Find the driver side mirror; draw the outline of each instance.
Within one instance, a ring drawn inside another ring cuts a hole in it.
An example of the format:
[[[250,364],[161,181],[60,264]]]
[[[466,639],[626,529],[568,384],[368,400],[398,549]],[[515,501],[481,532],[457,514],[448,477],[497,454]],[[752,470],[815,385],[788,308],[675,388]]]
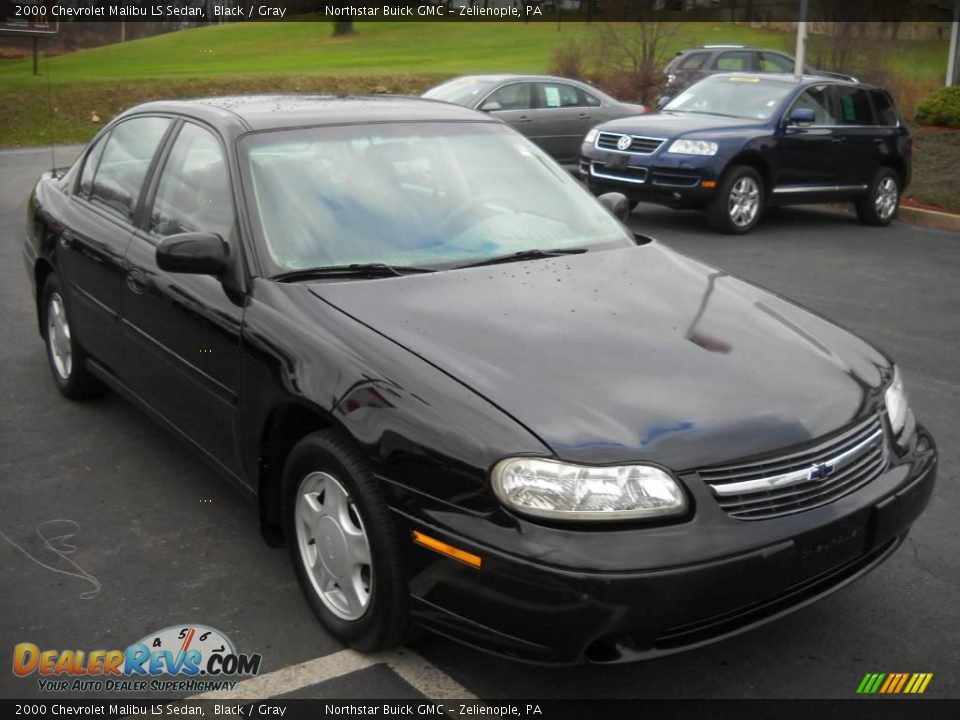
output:
[[[597,197],[598,202],[603,206],[622,222],[626,222],[629,217],[631,209],[631,204],[627,197],[621,193],[615,192],[609,192],[601,195]]]
[[[227,271],[229,262],[229,246],[218,234],[193,232],[172,235],[165,238],[157,245],[156,254],[157,265],[161,270],[177,273],[222,276]]]
[[[815,113],[813,109],[809,108],[794,108],[790,114],[788,120],[788,124],[802,127],[812,125],[815,120]]]
[[[502,109],[502,106],[496,101],[488,101],[481,106],[480,111],[487,112],[498,111]]]

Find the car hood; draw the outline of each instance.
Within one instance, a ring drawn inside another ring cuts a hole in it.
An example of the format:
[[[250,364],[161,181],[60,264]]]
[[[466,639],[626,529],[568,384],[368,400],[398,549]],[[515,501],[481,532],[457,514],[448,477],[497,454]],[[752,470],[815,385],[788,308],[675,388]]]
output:
[[[765,126],[762,122],[741,118],[731,118],[722,116],[691,113],[679,113],[662,111],[644,115],[614,120],[601,124],[597,130],[670,139],[693,133],[720,133],[732,131],[761,129]]]
[[[368,281],[312,283],[312,293],[461,381],[535,433],[562,460],[589,463],[653,461],[679,471],[777,450],[821,436],[873,411],[890,364],[882,354],[840,327],[767,291],[656,244],[508,264]]]

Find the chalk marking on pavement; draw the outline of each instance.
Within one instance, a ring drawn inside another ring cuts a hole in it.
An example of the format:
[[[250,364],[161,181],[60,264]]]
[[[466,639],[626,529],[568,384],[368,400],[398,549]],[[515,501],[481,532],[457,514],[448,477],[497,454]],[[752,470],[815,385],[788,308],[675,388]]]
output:
[[[67,541],[79,534],[81,527],[76,521],[68,519],[54,519],[42,522],[36,526],[35,532],[43,543],[44,547],[74,568],[76,572],[56,568],[35,557],[1,530],[0,537],[34,563],[52,572],[66,575],[80,579],[90,584],[92,589],[81,592],[78,597],[83,600],[89,600],[98,596],[101,592],[101,585],[97,578],[83,569],[80,565],[68,556],[76,552],[77,547]],[[51,537],[47,537],[44,529],[46,525],[59,524],[60,533]],[[59,543],[59,547],[55,547],[55,543]]]
[[[368,654],[361,654],[348,648],[332,654],[287,667],[237,683],[232,690],[211,691],[186,698],[186,700],[236,700],[249,699],[260,700],[288,693],[377,665],[385,664],[405,681],[426,697],[432,699],[457,699],[474,700],[476,696],[422,657],[408,650]]]

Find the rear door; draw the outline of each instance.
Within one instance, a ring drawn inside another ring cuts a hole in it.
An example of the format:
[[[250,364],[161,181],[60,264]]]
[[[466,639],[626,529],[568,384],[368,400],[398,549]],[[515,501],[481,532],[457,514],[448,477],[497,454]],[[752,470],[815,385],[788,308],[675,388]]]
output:
[[[861,191],[866,189],[878,167],[884,141],[883,135],[891,133],[891,129],[881,130],[877,126],[868,91],[861,87],[842,85],[835,85],[833,89],[835,95],[838,120],[837,134],[843,138],[840,184],[850,191]]]
[[[220,279],[210,276],[169,273],[158,268],[155,248],[164,237],[185,232],[206,232],[218,234],[230,245],[231,254],[240,253],[226,152],[218,136],[209,128],[185,121],[179,128],[153,182],[142,227],[134,235],[127,255],[129,270],[123,304],[125,343],[134,391],[224,469],[237,475],[239,467],[235,428],[240,377],[240,336],[243,299],[229,297]]]
[[[61,271],[67,286],[72,327],[89,355],[116,376],[124,376],[124,355],[119,337],[119,323],[125,274],[125,255],[134,230],[134,219],[138,210],[144,182],[161,142],[171,123],[170,117],[135,117],[121,122],[100,138],[88,151],[77,186],[65,214],[58,256]]]
[[[596,111],[586,106],[586,97],[576,86],[559,82],[537,82],[536,87],[538,109],[535,111],[532,138],[549,154],[557,160],[564,163],[574,163],[577,159],[582,141],[588,130],[596,123],[591,121]]]

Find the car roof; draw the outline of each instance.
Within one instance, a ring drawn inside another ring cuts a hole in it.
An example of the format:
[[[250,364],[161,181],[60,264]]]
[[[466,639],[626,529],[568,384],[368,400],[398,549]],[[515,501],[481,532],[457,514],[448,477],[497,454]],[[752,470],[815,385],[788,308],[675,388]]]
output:
[[[805,86],[827,83],[843,85],[865,89],[883,89],[876,86],[851,80],[847,80],[840,77],[818,75],[814,74],[804,74],[798,77],[788,73],[737,72],[726,72],[709,75],[700,82],[719,78],[729,77],[756,78],[800,86]]]
[[[120,116],[148,113],[172,113],[192,117],[215,126],[227,133],[239,134],[250,131],[313,126],[378,122],[468,121],[495,122],[488,115],[460,106],[427,99],[392,95],[346,96],[298,94],[262,94],[197,98],[184,100],[155,101],[133,107]]]
[[[545,75],[519,74],[499,73],[497,74],[486,74],[466,75],[458,76],[445,82],[449,82],[467,80],[486,81],[492,83],[507,81],[527,81],[531,82],[540,81],[552,81],[576,84],[582,85],[586,87],[594,87],[583,81],[559,76]]]

